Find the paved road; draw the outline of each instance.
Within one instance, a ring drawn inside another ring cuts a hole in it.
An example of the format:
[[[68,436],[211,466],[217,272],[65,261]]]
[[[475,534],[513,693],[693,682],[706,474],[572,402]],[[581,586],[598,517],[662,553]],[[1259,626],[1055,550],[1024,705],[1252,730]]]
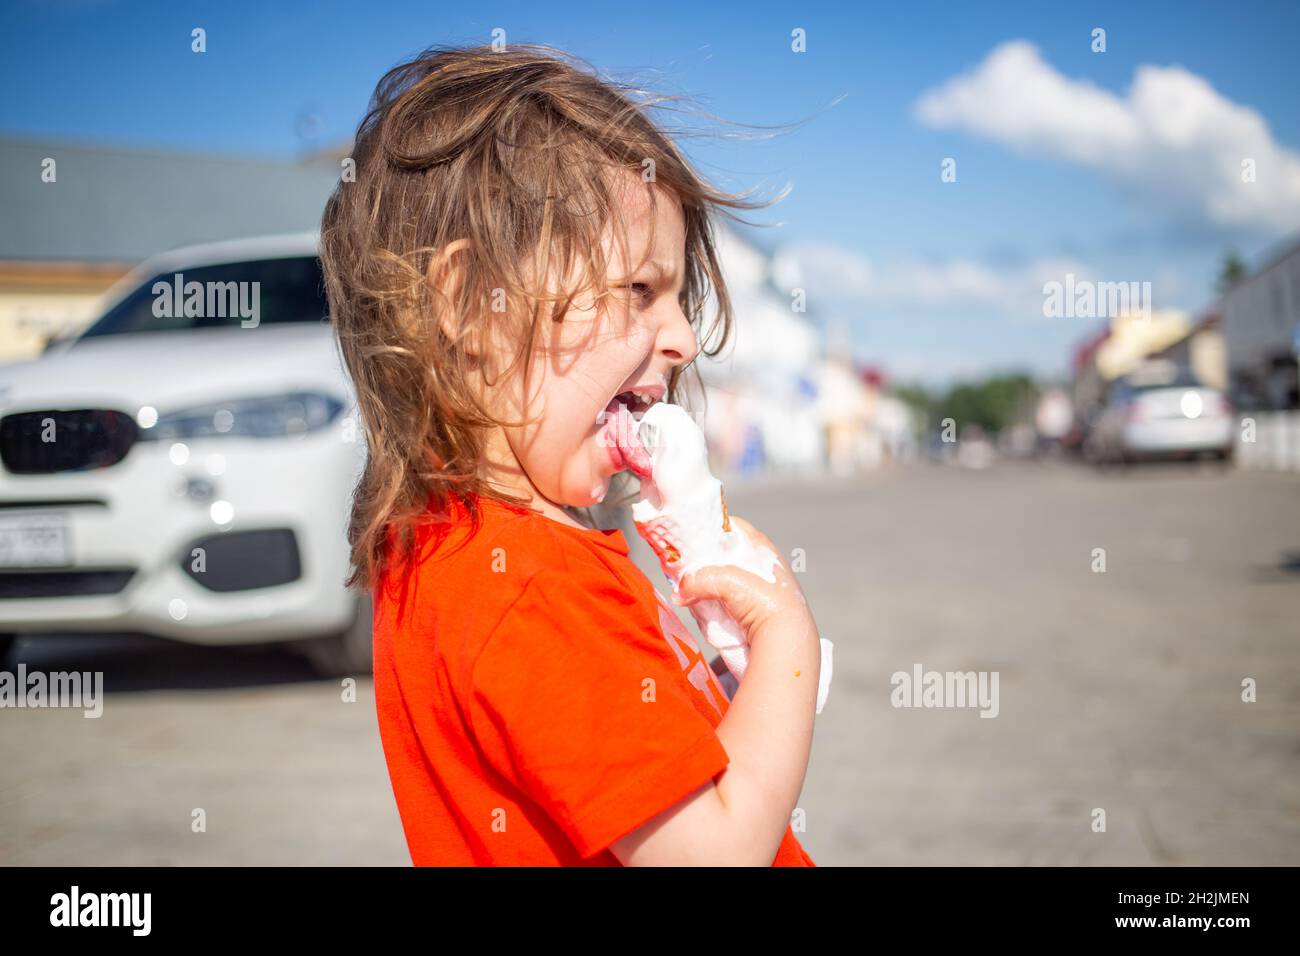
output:
[[[806,815],[805,845],[820,864],[1298,864],[1300,857],[1300,477],[1172,467],[1109,475],[1062,466],[1003,465],[980,473],[920,465],[853,480],[729,485],[728,502],[785,548],[806,550],[804,584],[824,634],[836,642],[836,681],[818,729],[801,807]],[[336,683],[315,680],[294,655],[268,651],[207,651],[140,639],[59,638],[24,642],[17,653],[30,669],[106,671],[109,695],[104,717],[92,721],[73,711],[0,711],[0,862],[24,864],[402,864],[409,863],[383,765],[368,682],[346,703]],[[997,672],[999,716],[982,720],[976,710],[891,707],[892,673],[928,670]],[[1240,701],[1244,677],[1257,679],[1258,702]],[[1106,810],[1106,832],[1092,832],[1094,807]],[[193,809],[206,813],[206,832],[191,832]],[[1106,571],[1092,571],[1095,548],[1105,548]]]

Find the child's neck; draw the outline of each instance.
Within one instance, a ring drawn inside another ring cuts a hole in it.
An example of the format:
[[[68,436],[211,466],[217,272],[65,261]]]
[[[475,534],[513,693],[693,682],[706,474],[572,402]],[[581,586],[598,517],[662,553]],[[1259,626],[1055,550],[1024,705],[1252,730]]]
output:
[[[571,527],[589,530],[560,505],[548,499],[537,490],[511,451],[503,435],[495,430],[487,443],[484,474],[489,487],[526,501],[530,509],[545,517]]]

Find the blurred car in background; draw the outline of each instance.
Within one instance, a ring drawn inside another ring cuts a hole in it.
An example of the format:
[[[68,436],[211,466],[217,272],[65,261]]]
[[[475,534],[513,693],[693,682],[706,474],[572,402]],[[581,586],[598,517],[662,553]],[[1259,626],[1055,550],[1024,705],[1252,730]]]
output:
[[[1120,464],[1159,459],[1208,457],[1223,461],[1230,459],[1234,445],[1234,421],[1232,405],[1223,394],[1200,383],[1186,371],[1154,363],[1112,383],[1104,406],[1090,428],[1084,443],[1084,454],[1089,461],[1101,464]]]
[[[0,652],[19,634],[45,632],[137,632],[206,645],[291,642],[327,674],[367,672],[371,667],[370,602],[343,587],[349,564],[346,527],[350,494],[364,460],[364,443],[355,426],[353,394],[329,324],[314,234],[238,241],[182,249],[150,259],[109,291],[106,311],[81,334],[29,362],[0,367]]]

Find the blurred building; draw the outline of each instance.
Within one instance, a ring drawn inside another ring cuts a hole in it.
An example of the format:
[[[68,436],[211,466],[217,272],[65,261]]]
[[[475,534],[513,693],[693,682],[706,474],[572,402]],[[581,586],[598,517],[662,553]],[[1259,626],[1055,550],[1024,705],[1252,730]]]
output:
[[[1033,431],[1036,449],[1050,451],[1065,445],[1074,423],[1074,407],[1069,394],[1065,388],[1055,386],[1044,389],[1034,409]]]
[[[716,358],[699,361],[707,385],[708,413],[705,424],[712,452],[722,470],[742,474],[764,471],[853,473],[917,456],[918,423],[913,409],[889,393],[883,370],[862,365],[853,358],[849,330],[841,323],[815,322],[795,307],[795,297],[776,282],[774,259],[733,229],[721,228],[718,237],[719,254],[736,315],[733,343]]]
[[[1170,309],[1153,311],[1148,315],[1123,313],[1111,319],[1110,333],[1096,349],[1095,358],[1097,370],[1103,380],[1109,382],[1133,372],[1152,356],[1185,339],[1191,331],[1193,325],[1185,312]]]
[[[1222,303],[1222,324],[1229,368],[1231,395],[1240,408],[1251,410],[1290,410],[1300,408],[1300,385],[1297,368],[1297,354],[1300,350],[1300,239],[1294,239],[1283,251],[1225,293]]]
[[[1108,324],[1075,348],[1072,364],[1073,380],[1071,395],[1074,411],[1074,421],[1072,426],[1061,439],[1063,447],[1072,449],[1080,447],[1089,423],[1100,411],[1106,396],[1107,382],[1102,375],[1096,360],[1098,351],[1111,335],[1111,328]]]
[[[849,357],[844,354],[832,354],[819,363],[816,372],[818,390],[817,413],[826,442],[826,463],[831,473],[845,475],[877,464],[880,456],[878,445],[870,429],[879,392],[862,380]]]
[[[837,360],[828,360],[822,367],[820,381],[828,384],[829,398],[824,395],[820,406],[828,445],[827,465],[833,473],[843,474],[877,468],[890,461],[908,460],[916,456],[918,424],[911,408],[889,392],[885,373],[877,366],[857,366],[844,356]]]
[[[769,470],[804,471],[822,468],[825,453],[816,380],[821,359],[820,334],[806,314],[795,310],[791,299],[773,283],[771,257],[731,228],[721,227],[717,232],[718,250],[735,316],[731,340],[716,357],[702,357],[698,363],[706,385],[707,416],[704,425],[720,469],[741,474]]]
[[[1228,380],[1226,345],[1221,329],[1221,314],[1216,306],[1193,320],[1183,335],[1165,347],[1153,352],[1150,357],[1159,360],[1169,360],[1178,369],[1189,371],[1196,380],[1221,392],[1227,392]]]
[[[1226,347],[1230,394],[1243,419],[1235,456],[1241,467],[1300,471],[1300,260],[1300,239],[1293,238],[1278,255],[1226,292],[1221,303],[1223,332]]]
[[[128,270],[150,255],[187,244],[317,229],[325,201],[339,174],[338,164],[315,161],[302,162],[64,143],[29,139],[4,138],[0,140],[0,208],[5,209],[5,228],[0,231],[0,363],[25,359],[39,353],[50,338],[76,332],[96,314],[103,293]]]

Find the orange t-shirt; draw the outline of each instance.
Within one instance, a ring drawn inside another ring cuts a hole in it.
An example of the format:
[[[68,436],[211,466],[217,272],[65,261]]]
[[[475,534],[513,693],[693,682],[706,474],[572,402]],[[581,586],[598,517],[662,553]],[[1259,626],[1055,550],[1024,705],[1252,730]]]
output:
[[[609,845],[715,778],[730,762],[715,730],[729,706],[726,694],[691,634],[630,558],[624,532],[581,529],[481,496],[481,524],[474,534],[463,504],[453,497],[449,524],[420,526],[416,562],[407,576],[390,572],[376,590],[374,606],[374,683],[379,728],[392,786],[413,862],[417,865],[620,865]],[[814,866],[788,827],[772,865]]]

